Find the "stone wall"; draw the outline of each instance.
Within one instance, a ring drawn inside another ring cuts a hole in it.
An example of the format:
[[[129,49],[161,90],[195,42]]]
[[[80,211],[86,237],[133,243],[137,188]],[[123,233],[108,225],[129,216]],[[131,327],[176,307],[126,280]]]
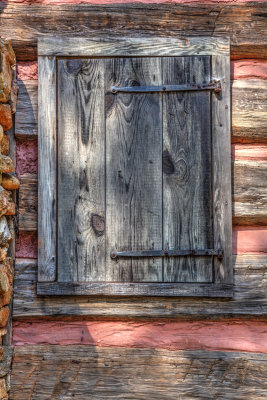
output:
[[[0,335],[1,339],[0,356],[0,399],[4,400],[8,399],[9,384],[9,375],[12,357],[12,349],[10,345],[11,329],[11,320],[10,318],[13,287],[14,267],[14,250],[11,244],[14,237],[14,216],[16,211],[15,202],[16,190],[19,186],[19,181],[13,174],[15,167],[14,161],[11,156],[14,151],[13,115],[16,109],[17,89],[15,75],[16,77],[16,62],[15,55],[9,41],[0,39],[0,147],[1,151],[0,190]]]

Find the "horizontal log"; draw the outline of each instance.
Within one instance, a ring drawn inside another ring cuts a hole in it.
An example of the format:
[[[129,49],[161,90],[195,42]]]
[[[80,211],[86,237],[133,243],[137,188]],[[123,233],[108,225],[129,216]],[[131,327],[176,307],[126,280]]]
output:
[[[38,208],[37,175],[35,174],[25,174],[20,177],[20,186],[18,198],[18,222],[19,230],[30,231],[36,231],[37,229]]]
[[[267,93],[267,80],[249,80],[236,80],[232,82],[232,141],[255,142],[267,142],[267,115],[266,111]],[[38,98],[37,94],[38,88],[38,80],[18,80],[19,89],[17,109],[15,116],[15,132],[17,137],[35,137],[37,134],[37,114]]]
[[[233,220],[235,224],[242,225],[267,225],[267,191],[266,186],[262,183],[267,181],[267,162],[261,161],[247,161],[243,160],[234,162],[233,171]],[[19,204],[19,215],[18,222],[19,230],[24,231],[33,231],[37,230],[37,219],[38,215],[37,208],[37,176],[34,174],[25,174],[20,177]]]
[[[229,400],[236,399],[264,399],[267,394],[266,382],[267,366],[267,355],[258,353],[187,351],[174,351],[147,349],[110,348],[91,346],[72,346],[41,345],[37,346],[17,346],[14,350],[12,368],[10,400],[41,399],[71,399],[76,397],[82,400],[93,399],[147,399],[160,400],[164,399],[173,400],[180,398],[187,400],[198,399],[213,399],[224,398]]]
[[[267,142],[267,115],[266,111],[267,95],[267,80],[234,80],[232,83],[232,141],[255,142]]]
[[[242,317],[255,316],[260,317],[267,316],[267,254],[263,255],[241,255],[233,257],[234,267],[234,295],[232,299],[227,301],[204,298],[200,300],[187,298],[180,299],[154,298],[147,299],[139,298],[97,297],[76,296],[54,297],[36,296],[36,286],[37,266],[35,260],[17,260],[15,270],[13,313],[14,320],[29,318],[75,316],[82,316],[86,318],[158,318],[207,319],[218,319],[218,317],[237,316]]]
[[[252,225],[256,224],[263,225],[267,225],[267,186],[263,183],[267,181],[267,162],[261,161],[253,161],[243,160],[241,161],[235,161],[234,163],[232,181],[233,179],[233,223],[240,225]]]
[[[139,321],[40,321],[14,321],[13,326],[13,345],[57,344],[62,345],[95,345],[107,347],[111,346],[122,347],[156,348],[172,350],[201,350],[246,351],[267,353],[267,323],[263,321],[244,320],[240,323],[239,318],[219,321],[181,321],[177,322],[161,321],[152,321],[140,323]]]
[[[17,109],[15,115],[15,133],[17,137],[22,136],[37,136],[37,127],[38,119],[37,115],[38,101],[38,80],[32,80],[26,81],[18,80],[18,94]]]
[[[155,34],[161,36],[230,36],[231,42],[231,53],[233,58],[263,58],[267,57],[266,36],[266,15],[267,5],[265,1],[240,4],[226,4],[222,3],[210,4],[145,4],[91,5],[86,4],[74,5],[29,5],[4,3],[0,5],[1,23],[1,36],[10,38],[18,60],[34,60],[37,54],[36,49],[38,36],[50,35],[55,36],[73,36],[91,37],[109,35],[126,35],[134,37]]]

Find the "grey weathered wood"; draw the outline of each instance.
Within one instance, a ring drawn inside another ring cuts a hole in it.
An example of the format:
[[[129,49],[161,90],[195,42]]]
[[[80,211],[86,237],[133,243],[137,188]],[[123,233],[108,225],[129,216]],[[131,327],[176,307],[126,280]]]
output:
[[[104,60],[89,60],[78,59],[74,60],[58,60],[58,239],[58,281],[66,282],[75,281],[81,282],[94,280],[99,281],[105,280],[105,138],[104,115]]]
[[[215,276],[215,282],[224,282],[231,283],[233,279],[232,258],[232,214],[231,191],[231,148],[230,93],[230,59],[226,56],[212,56],[212,71],[213,79],[220,77],[222,84],[222,91],[218,94],[212,92],[212,147],[213,169],[213,181],[212,185],[213,191],[213,214],[214,236],[214,247],[223,249],[224,255],[222,260],[214,258]]]
[[[233,223],[240,225],[251,225],[255,224],[262,225],[267,225],[267,185],[265,184],[267,181],[267,162],[261,161],[247,161],[243,160],[234,162],[232,182],[233,194]]]
[[[92,296],[100,295],[105,296],[147,296],[151,297],[155,296],[164,297],[177,297],[181,296],[186,297],[224,297],[228,298],[232,297],[233,293],[232,285],[225,284],[193,283],[157,283],[151,282],[147,283],[141,282],[134,283],[92,282],[83,283],[69,282],[41,283],[41,282],[37,284],[37,294],[42,296],[49,295],[57,295],[61,296],[68,295],[72,296],[74,295],[85,296],[89,294]]]
[[[163,95],[163,223],[164,249],[200,249],[213,248],[212,233],[211,170],[212,172],[211,156],[210,107],[210,92],[185,92],[183,93],[170,93]],[[210,82],[211,75],[210,66],[210,57],[169,57],[163,59],[163,82],[167,84],[188,84],[200,82]],[[212,282],[213,278],[212,263],[212,257],[171,257],[164,260],[164,282]]]
[[[71,399],[76,397],[82,400],[90,398],[98,400],[107,399],[136,399],[175,400],[179,398],[189,400],[196,399],[211,400],[216,399],[239,400],[265,399],[267,395],[266,375],[267,371],[267,355],[259,353],[208,351],[199,350],[175,351],[169,351],[165,349],[157,349],[110,347],[101,347],[85,345],[58,346],[54,345],[37,345],[33,346],[15,346],[13,357],[10,400],[22,400]]]
[[[231,36],[231,55],[236,58],[263,58],[267,56],[266,37],[266,23],[265,18],[267,7],[266,1],[232,4],[221,2],[206,4],[197,2],[190,4],[169,3],[159,4],[146,4],[142,3],[94,5],[90,4],[63,4],[59,5],[53,4],[23,4],[2,2],[0,6],[1,24],[1,35],[11,39],[18,60],[33,60],[36,56],[36,49],[37,38],[46,35],[66,37],[73,36],[92,38],[97,36],[114,35],[118,37],[126,35],[139,38],[148,35],[179,37],[196,36]]]
[[[39,133],[38,150],[39,167],[38,172],[38,207],[39,211],[38,228],[38,240],[39,244],[38,249],[38,273],[39,281],[54,281],[56,277],[56,62],[55,57],[40,57],[38,65],[39,86],[38,99],[38,104],[39,108],[38,115],[38,129]]]
[[[230,190],[222,179],[230,177],[230,164],[223,159],[229,154],[227,145],[229,122],[229,55],[215,55],[204,38],[199,47],[185,40],[187,48],[191,48],[192,54],[211,54],[213,58],[212,67],[213,78],[223,80],[223,97],[213,97],[213,132],[215,136],[213,142],[214,212],[214,245],[212,247],[211,214],[206,205],[210,200],[210,174],[206,170],[206,165],[210,169],[210,118],[208,93],[180,94],[189,100],[185,106],[191,108],[184,132],[197,132],[201,137],[187,153],[195,152],[200,155],[192,164],[193,157],[183,155],[191,169],[204,170],[205,174],[192,182],[188,197],[183,193],[186,205],[178,210],[181,215],[189,203],[190,218],[178,226],[191,225],[187,239],[178,241],[181,248],[204,247],[222,249],[226,253],[222,262],[215,258],[215,286],[167,284],[160,286],[153,282],[163,281],[162,259],[112,260],[109,253],[114,249],[118,251],[160,249],[162,245],[162,134],[161,93],[119,93],[115,95],[109,92],[112,86],[147,85],[160,85],[162,73],[161,64],[162,57],[130,58],[110,58],[99,62],[105,64],[105,89],[106,141],[103,132],[103,78],[97,74],[97,81],[87,70],[85,82],[79,79],[86,67],[87,63],[99,65],[97,61],[69,60],[58,60],[58,171],[57,225],[51,215],[48,236],[58,227],[57,245],[58,283],[48,288],[41,279],[37,289],[39,294],[72,294],[91,294],[144,295],[146,286],[149,295],[169,296],[190,295],[230,296],[231,292],[227,284],[232,282],[230,253],[231,235],[227,235],[231,221],[231,208],[227,201]],[[102,56],[142,54],[142,47],[147,55],[153,54],[156,44],[155,38],[147,38],[144,42],[125,38],[114,43],[101,41],[94,41],[95,56]],[[210,282],[214,280],[211,271],[211,259],[200,259],[192,269],[200,269],[189,277],[179,272],[169,280],[180,281]],[[90,239],[101,224],[101,237],[104,230],[104,153],[105,157],[106,213],[107,236],[105,265],[101,266],[102,273],[97,272],[98,264],[103,264],[103,247],[99,246],[99,261],[94,251],[100,243]],[[90,153],[88,136],[94,123],[90,113],[96,95],[99,103],[91,112],[96,115],[97,137],[101,146],[94,149],[95,159],[87,159]],[[210,80],[209,60],[205,61],[202,74],[193,75],[193,80]],[[183,171],[182,160],[177,159],[176,171],[188,180],[187,171]],[[73,48],[74,41],[67,39],[64,51],[55,50],[59,55],[68,54],[67,48]],[[157,40],[158,52],[163,55],[174,54],[162,51],[163,42],[169,43],[166,38]],[[220,129],[220,138],[216,138],[216,128],[226,116],[225,129]],[[95,95],[88,99],[88,84],[92,89],[92,81],[96,81]],[[119,284],[96,283],[104,280],[110,282],[128,282],[119,289]],[[166,117],[167,134],[172,138],[176,132],[171,130]],[[51,38],[40,40],[41,49],[51,40],[56,44]],[[174,146],[168,137],[166,149],[169,153]],[[102,207],[95,215],[95,202],[100,200]],[[173,160],[182,150],[181,146],[170,156]],[[83,50],[78,39],[76,48],[79,56]],[[225,40],[224,54],[229,53],[229,41]],[[204,124],[203,113],[207,116],[205,136],[203,140]],[[173,76],[163,76],[167,84],[171,84]],[[90,178],[94,182],[99,180],[90,193]],[[170,213],[165,200],[164,211],[174,215],[173,206]],[[183,55],[184,51],[178,45],[175,54]],[[150,282],[139,287],[129,282]],[[191,118],[190,113],[202,115],[201,119]],[[194,61],[190,67],[200,69],[199,63]],[[52,139],[47,147],[53,148],[53,159],[55,152]],[[39,239],[40,255],[45,250]],[[38,113],[43,125],[50,126],[50,120],[47,124]],[[88,127],[86,123],[88,111],[90,116]],[[166,226],[170,226],[171,217],[167,219]],[[187,235],[186,231],[178,234],[183,237]],[[83,283],[71,286],[70,282]],[[172,233],[168,232],[167,244]],[[41,168],[39,173],[46,178]],[[54,186],[54,175],[50,179]],[[182,260],[180,269],[185,268]],[[44,282],[53,279],[45,277]],[[91,279],[94,283],[84,283]],[[99,51],[104,42],[103,51]],[[96,224],[92,218],[98,218]],[[218,287],[218,281],[224,285]],[[221,149],[226,149],[222,156]],[[199,172],[192,172],[193,177]],[[98,157],[98,150],[102,156]]]
[[[38,106],[38,80],[18,80],[18,96],[17,107],[15,115],[15,133],[16,137],[25,137],[25,135],[33,136],[37,134],[38,129],[37,125],[38,121],[38,114],[37,110]]]
[[[143,297],[121,298],[111,298],[80,296],[66,296],[42,297],[36,295],[37,266],[35,260],[29,260],[21,259],[17,260],[15,268],[13,319],[38,318],[48,316],[83,316],[83,318],[104,317],[135,318],[183,318],[188,319],[197,318],[218,319],[219,316],[224,317],[234,316],[247,318],[250,316],[267,317],[267,254],[264,255],[245,255],[233,256],[234,280],[234,295],[231,300],[223,301],[217,299],[169,298],[150,298],[148,302]]]
[[[172,37],[166,37],[162,38],[158,37],[140,37],[136,38],[130,37],[115,37],[111,38],[99,37],[94,38],[78,37],[54,37],[49,36],[38,39],[38,55],[71,56],[77,56],[81,55],[86,56],[118,56],[122,57],[151,56],[182,56],[203,55],[224,55],[229,54],[229,48],[230,44],[228,38],[193,37],[181,39]]]
[[[232,136],[234,141],[242,141],[267,142],[267,115],[266,111],[267,97],[267,80],[248,80],[234,80],[231,87],[232,97]]]
[[[107,233],[106,260],[106,280],[115,282],[162,281],[162,259],[154,258],[112,260],[109,253],[113,250],[121,251],[134,250],[160,249],[162,245],[162,112],[161,97],[159,93],[150,94],[145,93],[135,94],[121,93],[117,94],[107,93],[106,98],[106,211]],[[124,86],[133,82],[137,85],[161,85],[161,60],[157,58],[114,58],[106,61],[106,78],[105,88],[107,92],[113,86]]]
[[[232,104],[232,141],[259,142],[267,142],[267,128],[265,107],[267,95],[267,84],[265,80],[256,79],[252,80],[235,80],[231,82]],[[27,80],[25,81],[18,81],[19,89],[17,111],[15,115],[15,120],[16,136],[20,138],[28,138],[37,135],[37,91],[38,85],[36,80]]]

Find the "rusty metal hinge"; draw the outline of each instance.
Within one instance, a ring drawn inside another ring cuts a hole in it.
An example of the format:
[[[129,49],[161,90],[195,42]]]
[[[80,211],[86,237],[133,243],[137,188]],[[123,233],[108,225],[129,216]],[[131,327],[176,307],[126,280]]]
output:
[[[118,251],[112,250],[110,254],[111,258],[115,259],[119,257],[162,257],[185,256],[215,256],[222,260],[224,254],[222,249],[217,250],[211,249],[197,249],[195,250],[150,250],[128,251]]]
[[[193,91],[208,90],[212,90],[216,93],[221,92],[221,84],[220,80],[215,80],[209,83],[194,84],[172,85],[148,86],[132,86],[118,87],[114,86],[110,88],[111,93],[115,94],[120,92],[129,93],[139,93],[170,92],[174,92]]]

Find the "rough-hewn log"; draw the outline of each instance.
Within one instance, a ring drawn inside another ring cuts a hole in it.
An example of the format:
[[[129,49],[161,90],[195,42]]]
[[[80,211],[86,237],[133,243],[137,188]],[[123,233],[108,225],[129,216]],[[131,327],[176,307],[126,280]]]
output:
[[[267,81],[258,79],[256,80],[248,79],[250,80],[236,80],[232,82],[232,135],[234,141],[253,142],[267,142],[267,118],[266,114],[267,90]],[[20,80],[18,83],[19,89],[17,110],[15,116],[16,137],[36,137],[37,133],[37,109],[38,101],[37,96],[38,84],[38,80]]]
[[[12,39],[12,43],[18,60],[31,60],[36,58],[36,47],[37,37],[46,35],[61,36],[67,35],[91,37],[109,35],[122,35],[137,36],[155,33],[162,36],[231,36],[231,53],[234,58],[251,58],[256,57],[263,58],[267,56],[266,39],[266,15],[267,5],[265,1],[253,3],[227,5],[223,3],[209,4],[146,4],[90,5],[86,4],[74,5],[26,5],[3,2],[0,7],[1,21],[1,35]]]
[[[267,180],[267,162],[261,161],[251,161],[244,160],[240,161],[236,161],[233,166],[233,219],[235,224],[244,225],[267,225],[267,193],[266,186],[262,184]],[[19,204],[19,229],[23,231],[33,231],[37,229],[37,176],[34,174],[23,174],[20,179]]]
[[[267,142],[267,115],[266,111],[267,95],[267,80],[235,80],[232,84],[232,138],[234,141],[253,142]]]
[[[14,288],[13,319],[37,318],[46,316],[60,317],[69,315],[74,316],[109,318],[131,318],[135,317],[142,318],[201,318],[209,319],[227,316],[267,316],[267,254],[263,255],[246,255],[234,257],[234,296],[232,300],[224,301],[220,300],[204,299],[199,300],[186,298],[180,299],[152,298],[148,301],[142,298],[121,299],[100,297],[96,298],[73,296],[75,297],[45,297],[36,295],[36,284],[37,266],[35,260],[17,260]]]
[[[110,348],[90,346],[44,346],[19,346],[14,349],[10,400],[21,400],[30,399],[34,400],[55,399],[71,399],[76,397],[81,400],[94,399],[145,399],[149,397],[157,400],[182,398],[187,400],[198,399],[215,399],[220,398],[223,392],[223,398],[241,400],[256,398],[265,398],[267,394],[266,380],[267,366],[267,356],[259,353],[217,352],[193,351],[174,351],[147,349]]]
[[[235,161],[233,171],[233,223],[241,225],[252,225],[254,224],[267,225],[267,188],[264,182],[267,182],[267,162],[259,161],[248,161],[243,160],[241,161]]]
[[[37,175],[33,174],[25,174],[20,177],[20,187],[18,199],[18,206],[19,204],[18,211],[19,211],[18,216],[18,222],[20,230],[29,231],[33,231],[37,230],[37,218],[38,214],[37,213],[38,204],[37,181]]]
[[[38,95],[38,80],[23,81],[19,80],[18,85],[19,90],[18,93],[18,97],[17,110],[15,116],[15,132],[16,136],[37,135],[37,117]]]

